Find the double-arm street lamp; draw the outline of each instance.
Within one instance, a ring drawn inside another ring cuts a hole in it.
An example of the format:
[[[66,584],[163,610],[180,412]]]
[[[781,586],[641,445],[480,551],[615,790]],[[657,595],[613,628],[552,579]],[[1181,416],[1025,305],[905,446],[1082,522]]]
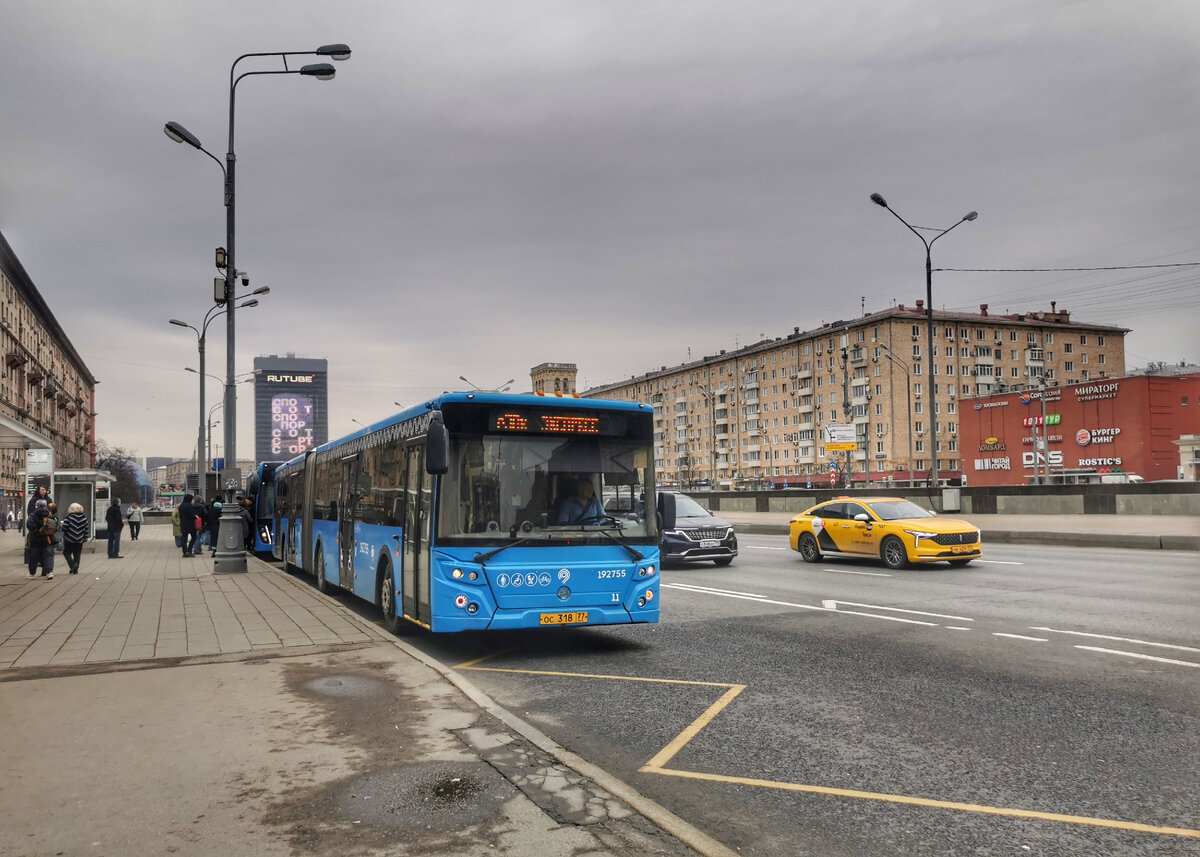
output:
[[[920,227],[912,225],[891,208],[880,194],[874,193],[870,195],[871,202],[885,208],[920,239],[926,250],[926,299],[928,384],[930,388],[930,432],[931,454],[930,487],[936,487],[938,483],[938,462],[937,429],[938,409],[936,392],[937,388],[934,371],[934,329],[932,287],[931,245],[941,237],[951,231],[963,222],[974,221],[978,215],[975,211],[968,212],[958,222],[947,228]],[[919,230],[937,233],[931,238],[926,238]]]
[[[348,59],[352,53],[346,44],[329,44],[312,51],[248,53],[238,57],[231,66],[229,89],[228,145],[224,167],[224,202],[226,209],[226,246],[223,254],[218,251],[218,265],[225,268],[224,302],[227,308],[227,378],[225,390],[225,454],[232,466],[232,483],[225,486],[231,495],[240,476],[237,469],[236,444],[235,332],[234,292],[237,273],[235,265],[235,206],[236,198],[235,167],[235,106],[236,86],[244,77],[260,75],[297,74],[327,81],[335,76],[335,68],[329,63],[315,63],[292,69],[288,67],[288,56],[316,56],[327,57],[336,61]],[[232,503],[227,503],[227,513],[222,518],[222,529],[231,528],[229,537],[222,533],[221,544],[228,559],[219,565],[224,570],[245,571],[245,556],[241,528],[241,517],[235,513]],[[198,138],[180,124],[172,121],[163,126],[165,133],[174,141],[187,144],[203,152],[220,165],[220,160],[202,146]],[[285,68],[279,70],[249,71],[235,77],[237,64],[248,57],[280,57]]]
[[[217,304],[207,312],[199,328],[178,319],[170,319],[169,324],[191,329],[197,335],[199,363],[199,425],[196,452],[196,465],[198,478],[201,482],[200,490],[203,494],[203,474],[206,468],[201,465],[204,446],[205,412],[205,379],[206,333],[210,323],[225,312],[230,305]],[[247,308],[259,305],[257,298],[241,302],[240,307]],[[252,293],[256,295],[264,295],[270,292],[270,287],[261,287]]]

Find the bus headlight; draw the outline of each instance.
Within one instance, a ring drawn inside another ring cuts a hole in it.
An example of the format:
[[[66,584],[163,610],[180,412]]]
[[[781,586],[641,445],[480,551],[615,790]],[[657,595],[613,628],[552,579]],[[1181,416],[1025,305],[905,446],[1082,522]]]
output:
[[[639,568],[638,573],[640,577],[646,577],[654,575],[656,570],[654,566],[650,565],[642,568]]]

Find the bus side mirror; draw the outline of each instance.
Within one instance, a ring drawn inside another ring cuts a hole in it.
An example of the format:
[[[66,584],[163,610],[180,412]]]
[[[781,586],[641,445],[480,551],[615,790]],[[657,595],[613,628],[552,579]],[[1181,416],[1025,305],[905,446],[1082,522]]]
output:
[[[676,498],[674,494],[666,493],[658,495],[657,500],[659,524],[660,532],[674,529],[676,525]]]
[[[448,470],[449,442],[448,431],[444,425],[441,411],[433,411],[427,435],[426,454],[426,472],[432,475],[445,474]]]

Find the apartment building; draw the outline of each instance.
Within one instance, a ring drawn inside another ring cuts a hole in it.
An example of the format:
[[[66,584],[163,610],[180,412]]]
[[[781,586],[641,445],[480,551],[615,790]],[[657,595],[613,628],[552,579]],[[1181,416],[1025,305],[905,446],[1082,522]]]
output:
[[[963,456],[958,437],[959,398],[1036,385],[1044,378],[1066,384],[1125,374],[1124,328],[1078,322],[1051,302],[1051,310],[993,316],[984,303],[977,313],[934,311],[932,379],[929,374],[928,327],[924,302],[899,306],[783,336],[586,390],[585,397],[642,401],[655,406],[656,471],[664,484],[708,484],[723,488],[770,484],[780,487],[829,476],[832,466],[856,483],[927,478],[932,463],[931,424],[936,421],[939,479],[961,477]],[[826,451],[825,429],[832,425],[853,425],[858,448],[851,453]]]
[[[96,381],[66,335],[5,238],[0,233],[0,351],[4,356],[3,371],[0,375],[0,512],[19,506],[20,482],[17,474],[25,468],[25,448],[53,448],[56,469],[85,469],[95,466],[94,396]]]

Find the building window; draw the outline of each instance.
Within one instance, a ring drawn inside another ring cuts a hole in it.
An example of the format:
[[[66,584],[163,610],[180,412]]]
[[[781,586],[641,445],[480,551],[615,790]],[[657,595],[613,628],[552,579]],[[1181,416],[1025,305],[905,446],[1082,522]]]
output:
[[[1066,361],[1064,365],[1064,372],[1070,373],[1074,371],[1074,365],[1073,361]]]
[[[1105,336],[1101,335],[1097,337],[1099,347],[1106,345]]]
[[[1087,335],[1085,334],[1081,334],[1080,339],[1080,344],[1082,345],[1086,345],[1087,343]]]

